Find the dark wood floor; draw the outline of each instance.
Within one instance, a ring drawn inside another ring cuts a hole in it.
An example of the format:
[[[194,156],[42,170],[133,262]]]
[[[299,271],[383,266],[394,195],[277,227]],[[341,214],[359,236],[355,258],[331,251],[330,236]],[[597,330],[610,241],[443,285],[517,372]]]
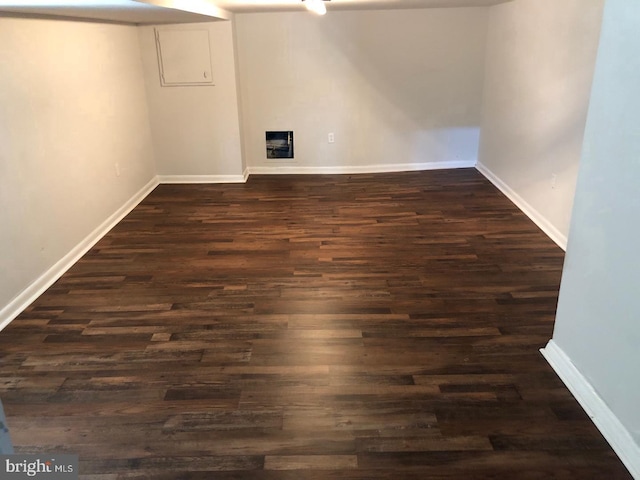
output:
[[[0,392],[17,452],[79,453],[81,478],[92,479],[484,479],[630,479],[629,474],[537,350],[551,337],[564,253],[474,169],[356,176],[252,176],[246,185],[161,185],[1,334]]]

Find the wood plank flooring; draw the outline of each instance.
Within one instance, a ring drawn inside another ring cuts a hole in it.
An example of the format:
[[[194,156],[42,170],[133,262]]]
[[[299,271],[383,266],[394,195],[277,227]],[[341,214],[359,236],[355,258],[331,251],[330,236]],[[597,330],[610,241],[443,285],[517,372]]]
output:
[[[551,338],[564,253],[475,170],[462,170],[343,176],[252,176],[245,185],[161,185],[0,335],[0,392],[17,452],[79,453],[81,478],[106,480],[143,479],[402,479],[525,479],[631,479],[630,475],[537,350]]]

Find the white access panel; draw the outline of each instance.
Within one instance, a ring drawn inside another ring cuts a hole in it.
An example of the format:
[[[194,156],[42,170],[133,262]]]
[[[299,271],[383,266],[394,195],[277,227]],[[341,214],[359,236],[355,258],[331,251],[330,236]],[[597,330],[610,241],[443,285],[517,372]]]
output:
[[[209,33],[207,29],[167,29],[157,28],[156,33],[156,39],[161,82],[162,86],[209,85],[213,85]]]

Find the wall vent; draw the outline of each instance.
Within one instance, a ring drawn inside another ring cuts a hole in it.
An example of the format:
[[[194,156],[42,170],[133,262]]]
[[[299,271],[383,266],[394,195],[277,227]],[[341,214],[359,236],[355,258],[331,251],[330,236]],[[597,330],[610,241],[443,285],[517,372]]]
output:
[[[293,131],[266,131],[266,153],[268,159],[279,158],[294,158],[294,146]]]

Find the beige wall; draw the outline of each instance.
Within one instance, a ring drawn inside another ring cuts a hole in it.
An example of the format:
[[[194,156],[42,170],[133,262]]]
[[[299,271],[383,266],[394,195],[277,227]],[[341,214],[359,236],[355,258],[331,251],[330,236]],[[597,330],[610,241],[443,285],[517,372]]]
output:
[[[598,42],[603,0],[516,0],[490,8],[484,87],[483,112],[479,158],[479,168],[491,177],[555,240],[564,247],[566,243]],[[552,179],[555,174],[555,187]]]
[[[468,166],[476,164],[484,67],[484,55],[488,8],[456,8],[413,10],[345,12],[336,10],[321,18],[304,12],[284,13],[241,14],[235,16],[242,101],[243,130],[246,159],[250,171],[281,170],[283,166],[305,171],[377,170],[430,167],[435,163],[442,167],[464,163]],[[265,130],[295,130],[295,161],[267,161],[265,150]],[[328,144],[328,132],[335,133],[335,143]]]
[[[2,271],[12,273],[0,278],[0,305],[4,306],[158,174],[166,180],[238,181],[247,166],[252,172],[305,171],[378,171],[473,165],[477,159],[480,130],[480,168],[507,191],[554,237],[565,243],[588,102],[603,0],[517,0],[496,7],[354,12],[337,11],[321,18],[305,13],[238,14],[233,21],[183,26],[209,29],[215,87],[160,87],[153,27],[133,27],[49,20],[0,19],[0,175],[2,203],[0,241]],[[296,158],[292,161],[268,161],[265,154],[264,130],[295,130]],[[328,144],[327,133],[335,133],[335,143]],[[551,175],[556,175],[556,188],[551,188]]]
[[[90,23],[0,18],[0,206],[0,311],[19,296],[50,268],[153,179],[155,171],[136,28]],[[115,163],[119,166],[120,175],[116,176]]]
[[[637,89],[640,84],[640,34],[640,3],[626,0],[606,0],[601,38],[591,97],[566,259],[564,268],[553,341],[590,385],[586,392],[595,392],[616,417],[617,421],[611,421],[599,411],[595,412],[595,420],[636,478],[640,478],[640,322],[640,297],[637,290],[640,285],[640,256],[637,251],[640,234],[640,190],[637,185],[640,178],[640,96]],[[629,438],[615,429],[618,420]]]
[[[160,82],[154,33],[154,26],[139,27],[140,43],[143,60],[151,126],[155,148],[158,174],[162,176],[186,176],[215,177],[219,180],[231,180],[241,178],[243,171],[240,136],[239,111],[236,84],[234,41],[231,22],[211,22],[213,23],[164,26],[159,28],[207,29],[209,34],[214,86],[183,86],[161,87]]]

